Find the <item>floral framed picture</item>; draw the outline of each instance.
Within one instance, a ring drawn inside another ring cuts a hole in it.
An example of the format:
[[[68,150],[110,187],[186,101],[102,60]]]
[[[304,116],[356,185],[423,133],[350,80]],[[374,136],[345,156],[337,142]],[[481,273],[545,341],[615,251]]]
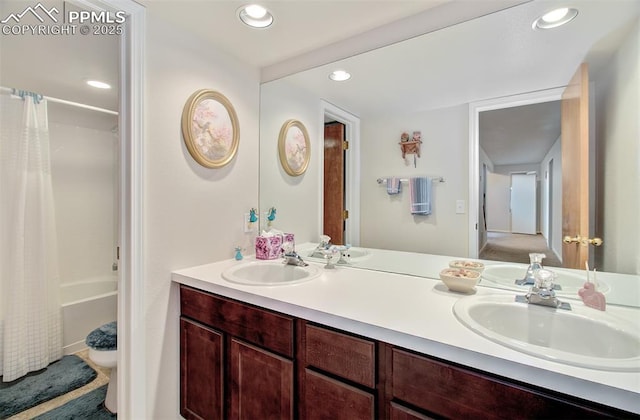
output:
[[[195,92],[188,99],[183,109],[181,125],[184,141],[190,154],[199,164],[208,168],[219,168],[224,166],[232,160],[237,152],[239,140],[239,132],[238,119],[234,108],[229,100],[222,94],[212,90],[203,89]]]
[[[280,131],[278,143],[278,148],[280,161],[285,171],[292,176],[298,176],[304,173],[308,166],[310,158],[310,142],[308,133],[306,128],[300,121],[291,119],[285,122]]]

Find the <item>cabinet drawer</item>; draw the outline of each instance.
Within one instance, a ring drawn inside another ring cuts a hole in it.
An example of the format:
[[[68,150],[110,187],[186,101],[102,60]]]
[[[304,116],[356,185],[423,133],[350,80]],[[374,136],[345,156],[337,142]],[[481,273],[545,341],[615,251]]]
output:
[[[293,318],[266,310],[246,305],[236,301],[187,287],[181,285],[181,311],[182,315],[198,321],[206,325],[212,326],[220,330],[290,358],[293,358],[293,329],[294,322]]]
[[[375,398],[372,394],[310,370],[305,369],[305,380],[304,410],[302,418],[309,420],[321,419],[344,420],[358,419],[362,420],[375,418]]]
[[[397,349],[392,349],[392,394],[394,398],[405,401],[439,416],[458,418],[465,417],[492,418],[596,418],[609,417],[596,409],[579,405],[579,403],[501,380],[501,379],[451,365]]]
[[[433,418],[422,414],[401,405],[392,402],[390,405],[390,420],[433,420]]]
[[[370,341],[339,333],[311,325],[305,324],[305,336],[306,364],[339,376],[370,388],[375,388],[375,343]]]

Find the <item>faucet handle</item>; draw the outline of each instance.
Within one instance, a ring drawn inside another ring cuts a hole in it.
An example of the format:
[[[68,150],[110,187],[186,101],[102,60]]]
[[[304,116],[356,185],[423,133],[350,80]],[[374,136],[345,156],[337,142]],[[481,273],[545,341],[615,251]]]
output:
[[[294,243],[290,241],[287,241],[282,244],[282,250],[285,255],[294,253],[295,251]]]
[[[329,244],[331,239],[330,236],[324,234],[320,236],[320,243],[326,245],[328,245]]]
[[[545,257],[546,259],[546,254],[542,253],[529,253],[530,260],[530,264],[534,264],[535,263],[542,265],[542,261]]]
[[[537,289],[552,291],[554,287],[554,283],[557,276],[553,271],[546,269],[539,269],[534,272],[534,278],[535,280],[534,287],[539,288]]]

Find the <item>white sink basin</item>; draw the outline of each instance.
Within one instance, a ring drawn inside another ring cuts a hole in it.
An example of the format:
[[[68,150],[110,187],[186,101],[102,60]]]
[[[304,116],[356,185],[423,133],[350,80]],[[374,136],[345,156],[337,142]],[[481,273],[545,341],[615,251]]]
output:
[[[519,351],[535,356],[567,364],[595,369],[617,371],[640,371],[640,326],[603,312],[573,302],[571,310],[564,310],[516,302],[513,295],[486,295],[462,298],[453,307],[454,315],[467,327],[479,334],[495,342]]]
[[[222,272],[222,277],[226,280],[232,282],[246,285],[267,286],[289,285],[309,281],[320,276],[321,272],[319,268],[311,265],[303,267],[301,266],[285,265],[283,262],[279,261],[259,261],[244,263],[240,263]]]
[[[482,275],[483,282],[481,284],[489,285],[493,284],[505,288],[512,290],[528,290],[532,285],[519,285],[515,284],[515,280],[524,278],[528,267],[524,265],[500,264],[494,265],[486,265]],[[568,296],[577,297],[578,290],[583,287],[586,280],[586,274],[583,272],[576,273],[553,267],[547,268],[557,274],[555,282],[561,288],[555,291],[558,296]],[[597,288],[599,292],[606,293],[609,291],[609,285],[598,280]]]

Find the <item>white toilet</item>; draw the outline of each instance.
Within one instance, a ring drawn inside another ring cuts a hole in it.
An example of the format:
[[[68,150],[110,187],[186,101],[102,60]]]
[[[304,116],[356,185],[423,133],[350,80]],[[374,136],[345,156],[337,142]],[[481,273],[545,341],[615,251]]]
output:
[[[111,413],[117,413],[117,324],[115,321],[110,323],[105,324],[89,333],[85,341],[89,349],[89,358],[96,364],[102,367],[111,369],[110,378],[105,399],[105,406]]]

